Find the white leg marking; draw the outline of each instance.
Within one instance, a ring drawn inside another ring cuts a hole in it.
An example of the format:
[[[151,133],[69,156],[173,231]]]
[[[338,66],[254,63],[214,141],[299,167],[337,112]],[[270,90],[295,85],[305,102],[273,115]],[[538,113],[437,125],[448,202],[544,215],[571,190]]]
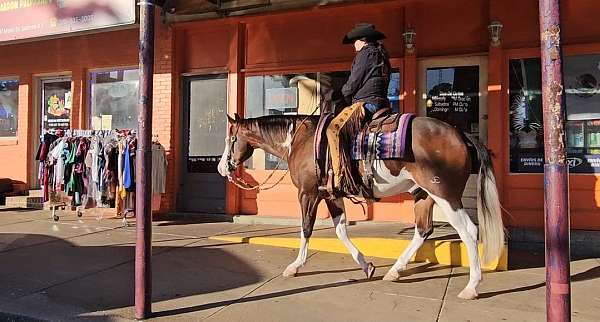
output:
[[[478,295],[476,289],[482,278],[481,274],[480,261],[477,246],[477,229],[470,219],[467,213],[463,208],[455,210],[453,210],[449,203],[444,199],[430,194],[437,204],[446,215],[449,223],[453,226],[458,233],[461,239],[465,244],[467,248],[469,258],[470,274],[470,278],[468,283],[464,290],[457,296],[464,299],[475,299]]]
[[[363,255],[355,246],[350,240],[347,234],[346,223],[346,218],[345,211],[342,215],[332,219],[333,220],[337,237],[341,240],[352,256],[356,263],[358,263],[368,277],[369,264],[365,260]],[[337,200],[335,204],[338,204]]]
[[[290,264],[284,271],[282,274],[285,277],[292,277],[296,275],[298,271],[298,269],[304,265],[306,261],[308,250],[308,239],[304,237],[304,232],[301,224],[300,239],[300,247],[298,255],[295,261]]]
[[[412,239],[409,245],[395,263],[386,274],[383,279],[387,281],[395,281],[400,277],[399,272],[405,270],[408,263],[414,255],[423,244],[426,238],[421,237],[416,226],[415,227],[414,234]]]

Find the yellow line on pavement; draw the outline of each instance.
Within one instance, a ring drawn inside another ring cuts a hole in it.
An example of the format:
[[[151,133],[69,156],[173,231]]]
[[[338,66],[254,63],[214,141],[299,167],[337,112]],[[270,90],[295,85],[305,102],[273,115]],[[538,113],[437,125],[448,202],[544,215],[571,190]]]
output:
[[[416,262],[427,262],[447,265],[469,267],[469,263],[466,246],[459,240],[427,240],[412,259]],[[375,257],[391,259],[397,259],[405,248],[409,245],[410,240],[384,238],[358,237],[351,239],[358,249],[367,257]],[[276,237],[254,237],[232,236],[214,236],[209,239],[238,243],[245,243],[270,246],[292,248],[299,248],[299,238]],[[346,247],[336,238],[325,238],[311,237],[309,244],[309,249],[319,251],[348,254]],[[507,270],[508,249],[505,244],[502,256],[495,262],[483,266],[483,269],[500,271]],[[479,243],[479,253],[482,254],[482,245]]]

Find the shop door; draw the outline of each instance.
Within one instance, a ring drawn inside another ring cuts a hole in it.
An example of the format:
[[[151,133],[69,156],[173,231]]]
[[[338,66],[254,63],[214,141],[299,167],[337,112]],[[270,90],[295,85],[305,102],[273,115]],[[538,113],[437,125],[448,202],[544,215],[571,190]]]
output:
[[[460,131],[472,134],[485,144],[487,139],[487,57],[481,56],[474,57],[426,59],[419,62],[419,114],[440,119],[454,126]],[[463,197],[463,204],[470,216],[476,221],[477,205],[477,174],[473,174],[469,178]],[[445,216],[434,211],[434,220],[446,221]],[[477,168],[471,172],[477,173]]]
[[[41,80],[41,93],[40,97],[41,115],[41,124],[42,135],[48,131],[54,131],[58,129],[69,130],[71,126],[72,92],[72,82],[70,77],[62,77],[60,78],[49,78]]]
[[[182,135],[183,141],[181,173],[181,185],[178,197],[178,209],[183,212],[212,213],[224,213],[225,207],[225,179],[218,174],[217,167],[224,149],[227,125],[227,75],[216,75],[218,76],[185,77],[183,83],[183,118]]]
[[[37,78],[38,85],[35,102],[37,107],[34,118],[34,128],[38,129],[40,135],[34,135],[31,142],[36,149],[44,135],[47,132],[54,133],[58,129],[65,130],[69,130],[71,126],[72,96],[72,81],[70,77],[66,76],[56,76],[52,77]],[[29,188],[34,189],[40,188],[38,178],[38,162],[32,157],[31,159],[33,171],[29,174],[31,183]]]

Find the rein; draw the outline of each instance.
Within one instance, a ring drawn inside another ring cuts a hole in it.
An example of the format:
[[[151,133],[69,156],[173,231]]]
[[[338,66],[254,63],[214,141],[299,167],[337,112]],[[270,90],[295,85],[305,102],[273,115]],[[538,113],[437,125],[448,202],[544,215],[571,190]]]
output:
[[[237,187],[243,190],[249,191],[256,190],[262,190],[264,191],[272,189],[278,185],[285,177],[289,172],[289,166],[283,174],[276,182],[265,188],[264,187],[267,183],[274,175],[278,169],[281,163],[282,159],[278,157],[278,161],[275,168],[271,172],[267,178],[261,183],[255,186],[253,186],[248,183],[242,178],[235,176],[228,175],[228,180],[232,183]],[[303,119],[299,126],[296,127],[294,122],[295,129],[290,141],[288,151],[288,155],[291,154],[291,151],[294,140],[299,130],[310,117],[314,115],[320,106],[318,104],[313,111]],[[237,140],[237,136],[239,129],[240,124],[237,124],[235,133],[234,137],[230,141],[230,148],[228,152],[227,161],[228,164],[232,164],[231,156],[235,141]]]

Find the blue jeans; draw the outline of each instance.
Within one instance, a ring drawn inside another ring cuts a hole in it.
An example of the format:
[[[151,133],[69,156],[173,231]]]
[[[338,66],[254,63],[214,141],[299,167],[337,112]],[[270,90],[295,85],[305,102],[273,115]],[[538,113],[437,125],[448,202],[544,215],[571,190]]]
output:
[[[366,103],[365,102],[364,107],[366,110],[366,111],[370,112],[370,115],[373,115],[378,109],[379,108],[375,105],[371,103]]]

